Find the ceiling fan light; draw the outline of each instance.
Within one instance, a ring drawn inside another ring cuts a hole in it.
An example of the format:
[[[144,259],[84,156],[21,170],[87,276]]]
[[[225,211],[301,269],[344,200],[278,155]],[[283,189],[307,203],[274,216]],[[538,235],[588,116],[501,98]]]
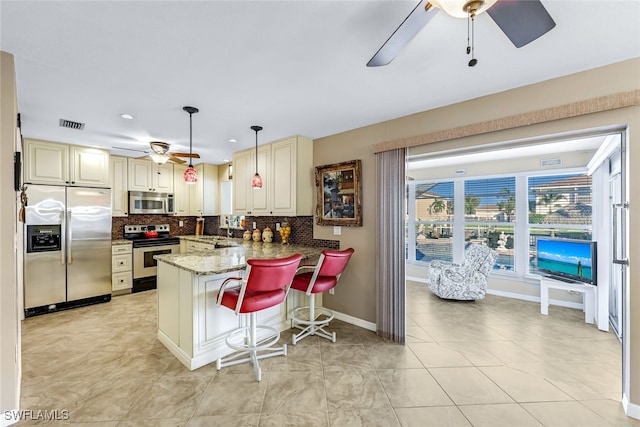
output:
[[[162,165],[168,161],[170,157],[164,154],[161,154],[153,153],[148,156],[157,164]]]
[[[484,12],[496,3],[497,0],[430,0],[429,2],[433,5],[443,10],[448,14],[454,17],[461,18],[467,18],[469,15],[469,7],[478,8],[474,11],[476,16]]]
[[[261,177],[257,172],[252,179],[251,186],[254,189],[261,189],[262,187],[262,179]]]
[[[193,184],[197,183],[198,179],[198,174],[195,168],[191,165],[189,165],[185,171],[184,174],[184,182],[187,184]]]

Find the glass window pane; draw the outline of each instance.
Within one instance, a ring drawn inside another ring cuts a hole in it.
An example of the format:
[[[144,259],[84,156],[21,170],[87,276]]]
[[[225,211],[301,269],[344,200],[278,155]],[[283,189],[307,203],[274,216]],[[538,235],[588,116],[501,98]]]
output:
[[[515,271],[515,260],[514,245],[515,239],[514,232],[515,230],[513,226],[480,225],[480,224],[475,225],[465,224],[465,247],[472,243],[486,245],[495,250],[498,255],[494,270]]]
[[[415,185],[415,211],[416,261],[429,262],[434,260],[453,261],[452,246],[454,202],[454,182],[441,182],[439,183],[423,183]]]
[[[442,183],[431,183],[417,184],[415,192],[415,214],[416,220],[429,221],[451,221],[453,218],[453,210],[454,206],[453,201],[453,182],[444,182]]]
[[[515,221],[515,177],[506,177],[504,178],[480,179],[465,181],[464,189],[465,199],[465,220],[468,222],[511,222]]]
[[[452,237],[452,229],[450,225],[444,226],[432,226],[424,233],[416,235],[416,261],[429,262],[433,260],[438,260],[452,262],[453,258],[452,245],[453,241]],[[436,235],[440,237],[432,237]]]
[[[583,174],[575,174],[571,175],[563,175],[530,177],[528,181],[529,224],[570,225],[574,224],[591,225],[592,209],[592,181],[590,176]]]

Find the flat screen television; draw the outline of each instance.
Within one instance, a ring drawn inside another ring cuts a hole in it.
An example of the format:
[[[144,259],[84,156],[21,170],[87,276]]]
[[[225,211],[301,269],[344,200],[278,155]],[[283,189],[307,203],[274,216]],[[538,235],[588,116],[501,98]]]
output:
[[[596,242],[583,240],[564,239],[554,238],[537,238],[536,244],[537,250],[537,268],[541,274],[553,278],[565,279],[595,285],[597,284],[597,273]]]

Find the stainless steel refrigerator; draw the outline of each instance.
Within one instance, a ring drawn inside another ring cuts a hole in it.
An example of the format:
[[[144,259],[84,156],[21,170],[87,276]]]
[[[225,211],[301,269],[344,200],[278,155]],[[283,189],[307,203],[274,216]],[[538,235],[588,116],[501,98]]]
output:
[[[110,301],[111,295],[111,189],[99,188],[29,185],[26,191],[27,203],[25,210],[24,298],[25,316],[92,303]]]

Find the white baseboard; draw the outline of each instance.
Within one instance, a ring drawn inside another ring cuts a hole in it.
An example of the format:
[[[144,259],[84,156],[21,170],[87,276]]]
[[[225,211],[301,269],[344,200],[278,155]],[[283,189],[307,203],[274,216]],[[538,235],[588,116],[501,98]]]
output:
[[[640,419],[640,405],[632,404],[629,400],[627,395],[623,393],[622,404],[625,414],[630,417],[637,419]]]
[[[333,311],[335,318],[337,319],[371,331],[376,332],[377,331],[376,324],[371,322],[366,321],[349,315],[344,314],[339,312]]]
[[[486,292],[487,294],[492,295],[510,298],[533,302],[540,303],[540,297],[531,295],[522,294],[496,290],[488,288]],[[551,305],[553,305],[570,308],[578,309],[583,310],[583,304],[579,303],[560,300],[550,299],[549,301]],[[406,276],[406,280],[427,284],[428,282],[425,278],[410,276]]]

